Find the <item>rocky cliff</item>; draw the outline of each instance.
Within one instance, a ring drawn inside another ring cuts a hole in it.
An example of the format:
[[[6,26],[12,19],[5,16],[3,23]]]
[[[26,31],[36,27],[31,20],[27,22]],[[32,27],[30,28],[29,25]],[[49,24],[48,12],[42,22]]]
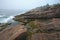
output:
[[[28,32],[27,32],[29,36],[28,35],[27,40],[60,40],[60,4],[54,4],[56,5],[51,5],[35,8],[37,9],[32,9],[32,10],[20,15],[15,16],[14,20],[21,22],[21,24],[23,24],[28,30]]]
[[[21,23],[13,27],[5,28],[7,29],[4,28],[4,30],[0,32],[0,40],[60,40],[60,4],[56,4],[54,5],[47,5],[42,7],[38,7],[35,9],[33,9],[23,14],[15,16],[14,20],[19,22]],[[4,26],[5,26],[4,24],[3,28]]]

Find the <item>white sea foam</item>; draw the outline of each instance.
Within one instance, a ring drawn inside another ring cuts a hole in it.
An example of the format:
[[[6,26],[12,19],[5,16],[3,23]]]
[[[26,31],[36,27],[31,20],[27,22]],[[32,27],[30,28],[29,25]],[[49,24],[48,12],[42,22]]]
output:
[[[26,11],[25,9],[25,11],[18,13],[17,13],[13,15],[11,15],[13,14],[9,15],[4,14],[6,15],[0,15],[0,23],[3,23],[14,22],[14,20],[11,20],[15,17],[14,16],[22,14],[28,11]],[[10,14],[9,12],[8,14]]]
[[[0,19],[0,23],[4,23],[11,22],[11,21],[14,17],[15,16],[10,16],[10,17],[2,19],[1,21]]]

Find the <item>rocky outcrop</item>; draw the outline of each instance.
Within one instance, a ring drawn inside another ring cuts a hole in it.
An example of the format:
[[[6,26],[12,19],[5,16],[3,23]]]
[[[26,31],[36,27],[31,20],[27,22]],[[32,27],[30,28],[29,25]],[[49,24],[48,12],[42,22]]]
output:
[[[46,23],[42,22],[38,22],[38,27],[39,25],[40,30],[47,31],[54,31],[52,32],[56,31],[60,31],[60,19],[56,18],[54,18],[49,21],[51,22]]]
[[[27,28],[28,28],[28,31],[29,31],[30,35],[27,40],[60,40],[60,4],[56,4],[57,5],[49,6],[47,7],[48,6],[40,8],[39,6],[38,8],[34,9],[25,13],[25,14],[21,14],[21,15],[15,16],[14,20],[16,20],[16,21],[20,21],[20,22],[25,23],[25,26],[28,26]],[[29,28],[28,28],[29,27]]]
[[[19,35],[21,38],[21,34],[23,36],[24,33],[24,36],[27,31],[27,29],[23,26],[25,25],[18,25],[14,27],[7,28],[0,32],[0,40],[16,40],[16,39]]]
[[[37,9],[24,13],[26,14],[22,14],[19,16],[24,16],[24,18],[29,18],[27,19],[32,18],[33,20],[33,18],[37,19],[38,18],[56,18],[60,17],[59,14],[60,16],[60,4],[56,4],[58,5],[51,6],[48,8],[49,7],[45,8],[49,10],[42,9],[45,11],[37,10]],[[39,9],[39,8],[38,7],[38,9]]]
[[[51,34],[45,33],[40,33],[33,35],[32,36],[30,40],[60,40],[60,32],[56,33],[49,33]]]
[[[19,15],[15,16],[14,20],[21,22],[19,23],[21,24],[14,26],[16,27],[11,27],[7,28],[0,32],[0,40],[60,40],[60,4],[55,4],[57,5],[50,6],[46,7],[48,6],[44,7],[41,7],[43,8],[39,7],[37,8],[27,12],[24,14]],[[22,24],[23,24],[23,25],[22,26]],[[27,36],[27,34],[28,34],[28,35]],[[26,37],[27,37],[27,38],[26,39]]]
[[[28,40],[60,40],[60,19],[56,18],[51,19],[50,22],[47,23],[46,22],[41,21],[40,20],[36,22],[39,25],[35,28],[36,30],[34,30],[36,32],[29,37]],[[33,30],[32,31],[33,31]]]

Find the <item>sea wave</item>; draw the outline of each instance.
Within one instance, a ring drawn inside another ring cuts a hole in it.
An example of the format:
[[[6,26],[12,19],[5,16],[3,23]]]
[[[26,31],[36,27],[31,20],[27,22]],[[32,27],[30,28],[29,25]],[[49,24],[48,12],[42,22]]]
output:
[[[10,17],[0,19],[0,23],[4,23],[11,22],[11,20],[15,17],[13,16],[8,16]]]

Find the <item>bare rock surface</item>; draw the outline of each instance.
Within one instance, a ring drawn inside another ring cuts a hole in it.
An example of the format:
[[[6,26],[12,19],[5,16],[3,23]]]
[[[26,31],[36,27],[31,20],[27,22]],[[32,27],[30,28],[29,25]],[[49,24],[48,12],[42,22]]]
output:
[[[33,35],[32,34],[31,40],[60,40],[60,32],[55,32],[57,33],[49,33],[51,34],[45,33],[40,33]]]
[[[22,25],[18,25],[14,27],[7,28],[0,32],[0,40],[13,40],[17,37],[23,33],[27,32],[27,29]]]

